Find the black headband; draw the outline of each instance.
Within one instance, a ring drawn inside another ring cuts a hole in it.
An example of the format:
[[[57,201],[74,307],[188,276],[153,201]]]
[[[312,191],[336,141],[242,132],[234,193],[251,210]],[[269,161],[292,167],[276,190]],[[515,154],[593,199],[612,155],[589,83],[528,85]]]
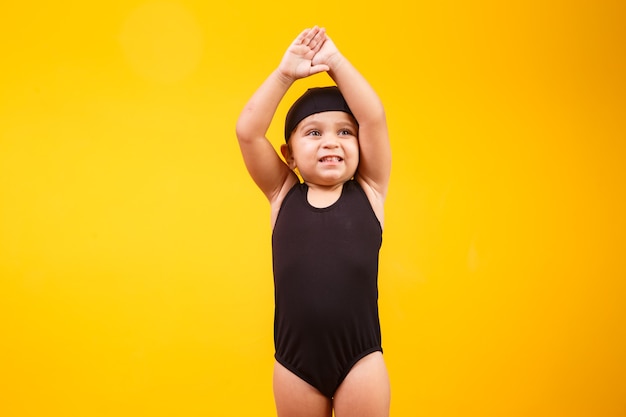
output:
[[[344,98],[339,90],[335,85],[328,87],[318,87],[308,89],[299,99],[294,102],[287,114],[285,124],[285,140],[287,141],[298,124],[305,118],[313,114],[329,111],[342,111],[347,113],[354,117]]]

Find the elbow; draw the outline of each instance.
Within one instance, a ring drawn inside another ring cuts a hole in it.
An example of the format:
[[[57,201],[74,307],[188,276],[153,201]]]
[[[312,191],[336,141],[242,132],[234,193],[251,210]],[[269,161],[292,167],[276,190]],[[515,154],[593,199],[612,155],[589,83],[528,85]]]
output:
[[[253,135],[248,123],[247,123],[241,118],[239,118],[236,124],[235,129],[235,133],[237,138],[239,142],[248,142],[252,139]]]
[[[260,137],[264,137],[267,129],[263,125],[263,124],[249,108],[246,108],[238,117],[235,127],[235,133],[240,143],[246,143],[254,141]]]
[[[238,140],[241,141],[246,135],[246,131],[244,127],[239,121],[236,124],[235,129],[235,133]]]
[[[381,104],[364,112],[360,112],[355,115],[360,127],[361,126],[370,126],[375,129],[381,126],[386,127],[386,113],[384,108]]]

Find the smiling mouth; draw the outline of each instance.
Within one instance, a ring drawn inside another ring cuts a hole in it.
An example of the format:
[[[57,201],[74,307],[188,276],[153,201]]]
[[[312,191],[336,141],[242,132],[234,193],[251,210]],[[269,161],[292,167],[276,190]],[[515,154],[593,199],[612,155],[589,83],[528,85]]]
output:
[[[322,158],[321,159],[320,157],[319,162],[340,162],[344,159],[338,156],[327,156]]]

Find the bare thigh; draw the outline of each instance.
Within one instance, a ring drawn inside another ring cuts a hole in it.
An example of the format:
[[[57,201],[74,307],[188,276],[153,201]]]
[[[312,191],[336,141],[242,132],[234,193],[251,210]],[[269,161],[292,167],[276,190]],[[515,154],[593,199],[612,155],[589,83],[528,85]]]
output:
[[[375,352],[363,358],[353,367],[336,392],[334,398],[334,408],[336,417],[388,417],[390,406],[390,386],[388,373],[381,352]]]
[[[331,417],[331,401],[312,386],[285,368],[277,362],[274,363],[273,386],[277,413],[278,417]]]

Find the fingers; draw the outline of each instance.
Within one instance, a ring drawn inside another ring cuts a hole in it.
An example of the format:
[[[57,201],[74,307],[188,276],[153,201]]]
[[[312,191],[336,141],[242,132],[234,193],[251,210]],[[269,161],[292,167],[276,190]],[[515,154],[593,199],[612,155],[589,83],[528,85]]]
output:
[[[281,71],[296,79],[303,78],[321,72],[329,71],[329,66],[324,62],[313,62],[314,58],[322,49],[327,38],[325,28],[316,26],[303,30],[293,42],[283,57],[280,65]]]
[[[330,70],[330,68],[328,65],[322,64],[318,64],[320,65],[312,65],[310,69],[310,75],[316,74],[318,73],[325,72]]]
[[[315,25],[316,32],[314,36],[311,40],[309,44],[309,46],[312,50],[316,52],[320,49],[324,42],[326,38],[325,28],[319,28]]]
[[[312,28],[308,28],[302,31],[294,43],[298,45],[305,46],[314,51],[316,51],[320,49],[326,38],[326,33],[325,28],[321,28],[316,25]]]

